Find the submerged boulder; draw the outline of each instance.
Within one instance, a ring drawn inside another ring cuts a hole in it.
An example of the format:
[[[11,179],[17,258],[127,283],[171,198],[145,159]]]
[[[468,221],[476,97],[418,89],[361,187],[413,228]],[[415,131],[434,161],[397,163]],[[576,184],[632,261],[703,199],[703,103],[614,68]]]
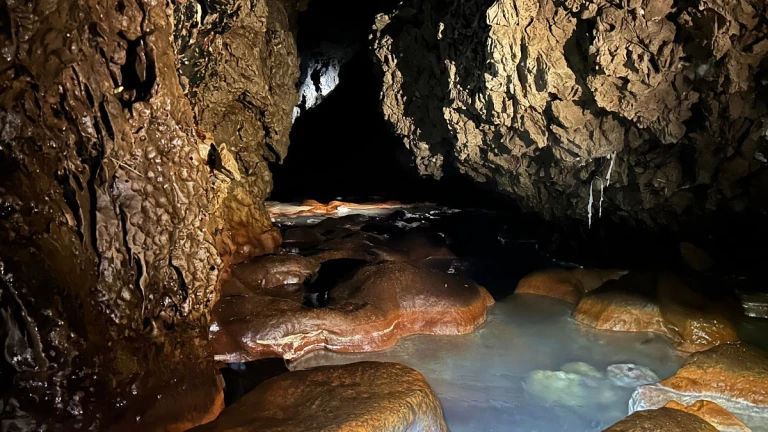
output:
[[[268,357],[281,357],[294,359],[314,350],[323,349],[340,352],[360,352],[381,350],[394,345],[400,338],[413,334],[435,334],[448,335],[469,333],[485,322],[487,308],[495,302],[487,291],[473,282],[404,262],[385,262],[363,266],[352,278],[330,290],[327,307],[309,308],[290,300],[260,295],[223,298],[215,305],[210,334],[216,360],[226,362],[239,362]]]
[[[604,432],[719,432],[716,427],[696,415],[676,409],[670,408],[661,408],[653,410],[639,411],[634,413],[605,430]]]
[[[560,299],[573,304],[577,304],[584,294],[599,287],[609,280],[616,280],[628,272],[624,271],[614,270],[583,269],[579,268],[571,270],[552,269],[535,272],[525,276],[518,284],[514,294],[536,294]]]
[[[670,338],[679,350],[689,352],[701,351],[723,343],[734,341],[738,339],[735,322],[743,312],[738,301],[720,293],[691,287],[689,283],[678,276],[669,274],[653,275],[631,274],[586,295],[579,303],[574,311],[573,316],[576,321],[602,330],[651,332],[661,334]]]
[[[670,401],[675,401],[685,405],[690,405],[702,399],[716,402],[748,425],[768,424],[768,354],[741,342],[718,345],[708,350],[692,354],[674,376],[654,385],[640,387],[635,391],[630,402],[630,411],[650,409],[662,407]]]
[[[448,432],[440,402],[422,375],[413,369],[395,363],[362,362],[338,366],[329,366],[286,373],[263,383],[234,404],[226,408],[216,421],[193,430],[197,432],[257,431],[263,432],[346,431],[369,432]]]

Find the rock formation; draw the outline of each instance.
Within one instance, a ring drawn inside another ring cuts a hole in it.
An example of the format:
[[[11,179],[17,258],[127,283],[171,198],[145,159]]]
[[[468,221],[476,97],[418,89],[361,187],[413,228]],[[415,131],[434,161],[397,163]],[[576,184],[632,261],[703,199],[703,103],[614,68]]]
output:
[[[267,295],[236,296],[221,299],[214,308],[211,338],[216,360],[224,362],[239,362],[271,357],[298,358],[314,350],[324,349],[340,352],[360,352],[381,350],[394,345],[400,338],[413,334],[463,334],[471,332],[486,320],[486,309],[494,302],[486,290],[470,281],[403,262],[384,262],[363,267],[349,280],[332,289],[328,294],[329,300],[327,307],[309,308],[297,302]]]
[[[432,432],[448,432],[440,402],[422,375],[416,371],[400,364],[373,362],[361,362],[340,366],[329,366],[286,373],[263,383],[232,406],[227,407],[217,421],[193,430],[197,432],[255,431],[266,432],[345,431],[376,432],[382,431],[401,432],[415,431]]]
[[[608,283],[584,296],[573,312],[574,319],[579,322],[602,330],[654,332],[669,337],[679,350],[687,352],[701,351],[720,344],[737,340],[736,323],[742,313],[741,305],[738,300],[718,291],[717,287],[708,290],[678,275],[669,274],[649,275],[631,273],[619,279]]]
[[[706,400],[699,400],[689,405],[685,405],[673,400],[664,405],[668,408],[673,408],[693,414],[701,418],[714,426],[721,432],[752,432],[749,428],[732,414],[716,403]]]
[[[521,279],[515,290],[515,294],[533,294],[547,296],[560,299],[573,304],[577,304],[584,294],[597,288],[609,280],[615,280],[627,273],[626,271],[612,270],[580,269],[562,270],[558,269],[538,271],[528,275]]]
[[[278,241],[261,202],[271,185],[264,162],[285,155],[291,107],[296,102],[296,59],[286,11],[293,6],[270,0],[158,2],[139,0],[56,0],[44,2],[3,2],[0,6],[0,72],[0,275],[0,338],[3,346],[1,399],[3,427],[42,428],[56,424],[65,429],[134,430],[182,430],[210,419],[222,408],[222,388],[206,340],[210,308],[218,298],[218,284],[231,261],[273,249]]]
[[[702,399],[716,403],[748,425],[768,425],[768,354],[741,342],[725,344],[691,355],[675,375],[657,384],[640,387],[635,391],[630,402],[630,411],[658,408],[673,400],[684,405],[691,405]]]
[[[666,407],[657,409],[644,411],[639,411],[634,413],[605,430],[604,432],[717,432],[718,429],[698,416],[681,410]]]
[[[466,0],[445,4],[431,0],[409,0],[394,13],[377,17],[373,47],[382,76],[381,104],[384,115],[411,153],[420,174],[437,178],[456,171],[517,198],[523,206],[553,219],[576,218],[590,224],[605,216],[654,224],[704,221],[701,215],[716,211],[739,214],[765,208],[768,109],[765,102],[768,91],[768,6],[761,0],[685,0],[632,0],[618,3],[605,0]]]

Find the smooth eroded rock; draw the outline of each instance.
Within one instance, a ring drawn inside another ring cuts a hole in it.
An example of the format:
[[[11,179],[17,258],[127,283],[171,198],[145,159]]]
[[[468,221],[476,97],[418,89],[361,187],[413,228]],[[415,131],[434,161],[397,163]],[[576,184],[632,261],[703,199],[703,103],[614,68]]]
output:
[[[603,432],[718,432],[718,429],[706,421],[695,415],[690,413],[671,408],[660,408],[658,409],[635,412],[607,429]]]
[[[635,391],[630,402],[630,411],[658,408],[673,400],[688,406],[699,400],[708,400],[716,403],[735,415],[749,426],[768,424],[768,354],[741,342],[720,345],[708,350],[692,354],[675,375],[655,385],[643,386]]]
[[[340,366],[330,366],[286,373],[263,383],[224,411],[217,420],[193,430],[199,432],[252,431],[264,432],[345,431],[368,432],[448,432],[440,402],[422,375],[413,369],[395,363],[361,362]]]
[[[584,294],[597,288],[609,280],[615,280],[627,273],[626,271],[614,270],[580,269],[566,270],[554,269],[534,272],[526,276],[519,282],[515,291],[516,294],[534,294],[557,298],[574,304],[578,302]]]
[[[737,340],[735,322],[741,314],[741,308],[739,303],[725,295],[691,286],[689,282],[675,275],[666,274],[654,275],[630,274],[584,296],[575,309],[573,315],[578,322],[600,329],[618,331],[645,331],[661,334],[670,338],[680,351],[693,352],[704,350],[720,344]]]
[[[413,334],[433,334],[448,335],[469,333],[485,322],[487,308],[494,303],[488,291],[473,282],[404,262],[384,262],[367,265],[358,270],[351,279],[333,288],[329,293],[327,307],[309,308],[290,300],[260,295],[222,298],[214,308],[210,334],[216,360],[226,362],[239,362],[268,357],[281,357],[294,359],[314,350],[323,349],[340,352],[360,352],[381,350],[392,346],[402,337]]]
[[[721,432],[750,432],[751,430],[741,421],[732,414],[719,405],[713,402],[705,400],[700,400],[688,405],[684,405],[676,401],[670,401],[664,407],[681,410],[699,417],[716,427]]]
[[[316,276],[321,266],[315,261],[293,254],[256,257],[244,263],[234,265],[231,269],[231,277],[238,280],[249,289],[254,291],[286,284],[299,284]]]

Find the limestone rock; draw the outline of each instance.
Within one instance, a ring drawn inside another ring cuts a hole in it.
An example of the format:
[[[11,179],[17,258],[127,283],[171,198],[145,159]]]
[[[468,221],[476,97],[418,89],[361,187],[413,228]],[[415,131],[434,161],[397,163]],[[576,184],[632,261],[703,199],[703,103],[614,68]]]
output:
[[[396,363],[361,362],[338,366],[329,366],[286,373],[263,383],[234,404],[226,408],[220,417],[210,424],[194,429],[195,432],[257,431],[262,432],[343,431],[378,432],[448,432],[440,402],[422,375],[414,370]]]
[[[578,303],[584,294],[597,288],[607,281],[617,279],[624,275],[626,271],[613,270],[579,269],[569,270],[547,270],[535,272],[526,276],[519,282],[515,291],[516,294],[531,294],[542,295],[557,298],[574,304]]]
[[[719,344],[738,340],[735,323],[741,313],[740,303],[725,296],[721,296],[715,293],[706,294],[698,291],[681,278],[674,275],[664,274],[657,277],[630,274],[586,295],[579,303],[574,311],[573,316],[576,321],[599,329],[618,331],[647,331],[664,335],[670,338],[679,350],[689,352],[701,351]]]
[[[394,345],[400,338],[413,334],[463,334],[471,332],[485,321],[487,308],[494,302],[486,290],[470,281],[403,262],[383,262],[362,267],[353,277],[330,291],[328,306],[320,308],[309,308],[289,300],[259,295],[223,298],[214,308],[210,334],[216,360],[226,362],[241,362],[267,357],[281,357],[294,359],[314,350],[323,349],[340,352],[360,352],[380,350]]]
[[[632,414],[605,430],[604,432],[716,432],[719,430],[706,421],[695,415],[687,412],[671,408],[660,408],[652,410],[639,411]]]
[[[314,280],[321,265],[314,260],[293,254],[256,257],[247,262],[234,265],[231,270],[232,278],[236,279],[252,291],[257,292],[262,289],[288,284],[300,284],[304,282]]]
[[[708,350],[692,354],[674,376],[654,385],[640,387],[635,391],[630,402],[630,411],[658,408],[673,400],[684,405],[691,405],[700,400],[707,400],[718,404],[748,425],[768,425],[768,354],[740,342],[719,345]]]
[[[646,367],[632,364],[615,364],[607,367],[606,374],[613,383],[619,386],[631,388],[636,388],[642,385],[659,382],[660,378],[651,370]]]
[[[200,132],[220,145],[225,145],[236,160],[239,176],[230,179],[229,192],[222,201],[222,221],[217,228],[220,236],[226,237],[216,242],[221,254],[232,256],[234,262],[240,262],[252,256],[273,253],[280,242],[279,234],[272,226],[263,203],[273,185],[267,162],[280,162],[286,156],[294,106],[298,101],[297,81],[299,76],[298,57],[290,22],[294,7],[288,1],[268,0],[222,0],[201,5],[197,2],[174,2],[173,13],[178,26],[174,40],[180,61],[179,78],[194,109]],[[215,171],[215,176],[221,179],[228,177],[227,173]]]
[[[668,408],[673,408],[693,414],[701,418],[714,426],[721,432],[752,432],[749,428],[732,414],[717,404],[713,402],[705,400],[699,400],[687,406],[673,400],[664,405]]]
[[[373,48],[382,78],[381,106],[385,117],[412,156],[415,169],[422,175],[438,178],[456,172],[518,199],[524,206],[552,219],[576,218],[593,224],[600,216],[693,230],[711,222],[703,216],[718,209],[733,215],[762,210],[760,180],[767,140],[768,108],[761,100],[768,90],[761,64],[768,52],[768,5],[756,0],[673,2],[669,0],[642,0],[620,3],[597,0],[516,0],[458,1],[447,7],[436,0],[406,1],[398,11],[376,18]]]

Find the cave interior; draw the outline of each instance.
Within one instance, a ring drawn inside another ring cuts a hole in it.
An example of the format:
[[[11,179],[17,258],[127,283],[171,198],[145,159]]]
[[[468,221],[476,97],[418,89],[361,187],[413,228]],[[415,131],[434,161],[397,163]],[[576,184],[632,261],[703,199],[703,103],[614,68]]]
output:
[[[768,228],[768,6],[763,0],[368,0],[119,0],[0,1],[0,89],[0,396],[0,430],[305,431],[711,431],[768,432],[768,282],[764,268]]]

